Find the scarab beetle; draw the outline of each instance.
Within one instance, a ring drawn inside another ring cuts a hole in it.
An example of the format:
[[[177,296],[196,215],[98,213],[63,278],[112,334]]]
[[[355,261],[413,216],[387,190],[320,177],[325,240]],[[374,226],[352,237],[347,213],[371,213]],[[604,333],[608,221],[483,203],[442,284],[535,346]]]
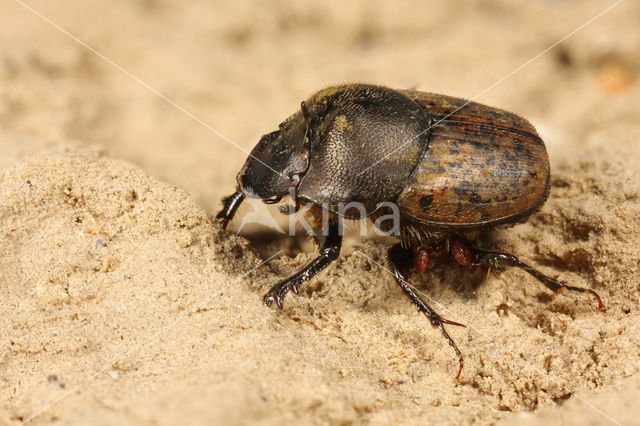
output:
[[[273,204],[290,194],[297,208],[311,203],[311,215],[320,224],[324,215],[328,220],[322,232],[313,234],[320,248],[319,256],[300,271],[271,288],[263,298],[268,307],[274,302],[280,307],[288,290],[298,293],[300,285],[328,266],[339,255],[342,239],[340,222],[345,219],[371,219],[376,226],[385,227],[377,219],[390,213],[389,205],[397,206],[398,242],[388,250],[388,259],[397,283],[415,306],[428,317],[432,326],[438,328],[459,358],[458,378],[463,366],[463,356],[445,329],[444,324],[463,325],[441,317],[418,295],[408,281],[410,274],[424,271],[430,257],[448,256],[469,269],[480,267],[492,270],[517,267],[526,271],[555,293],[566,289],[593,294],[601,310],[602,300],[593,290],[566,285],[544,274],[509,254],[481,249],[476,244],[478,235],[502,225],[510,225],[524,221],[542,206],[548,196],[550,171],[546,148],[533,126],[526,120],[512,113],[458,98],[410,90],[397,90],[369,84],[347,84],[323,89],[301,103],[301,109],[280,124],[279,129],[262,137],[237,175],[238,191],[225,199],[223,208],[217,216],[226,227],[246,195]],[[350,203],[361,208],[342,208]]]

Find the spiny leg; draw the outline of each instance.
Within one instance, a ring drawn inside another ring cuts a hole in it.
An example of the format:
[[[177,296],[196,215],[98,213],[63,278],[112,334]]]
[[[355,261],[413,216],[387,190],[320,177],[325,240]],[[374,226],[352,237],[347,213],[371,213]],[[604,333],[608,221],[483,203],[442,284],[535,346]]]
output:
[[[413,249],[406,249],[399,243],[391,247],[388,252],[389,260],[394,272],[394,277],[397,283],[419,311],[425,314],[434,328],[438,328],[448,343],[453,349],[458,357],[459,363],[459,370],[455,379],[459,379],[464,363],[464,359],[460,351],[453,340],[444,328],[444,324],[448,324],[465,327],[465,325],[443,318],[434,311],[427,303],[423,301],[414,288],[408,281],[415,265],[422,269],[426,266],[426,260],[420,259],[416,262]],[[424,257],[422,248],[414,252]]]
[[[565,284],[546,275],[520,260],[515,255],[497,252],[486,251],[473,246],[460,239],[453,242],[452,247],[452,253],[456,261],[464,266],[470,267],[473,265],[482,265],[494,270],[499,270],[508,267],[516,267],[525,271],[540,281],[556,295],[566,289],[573,291],[592,294],[596,299],[598,306],[598,312],[602,310],[603,304],[599,295],[593,290],[580,287],[570,286]]]
[[[279,308],[283,308],[283,300],[288,291],[290,290],[297,294],[299,291],[299,287],[304,281],[308,281],[325,268],[336,259],[338,258],[341,248],[342,236],[340,235],[339,222],[337,218],[330,218],[328,229],[328,233],[325,237],[321,247],[319,256],[297,273],[279,283],[268,291],[264,297],[264,301],[269,307],[275,301]]]

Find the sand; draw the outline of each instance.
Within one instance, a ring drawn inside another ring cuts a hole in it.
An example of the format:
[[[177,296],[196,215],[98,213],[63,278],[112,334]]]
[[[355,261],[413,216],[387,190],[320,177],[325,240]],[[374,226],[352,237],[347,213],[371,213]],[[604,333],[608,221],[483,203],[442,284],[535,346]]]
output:
[[[7,0],[0,8],[0,424],[301,424],[639,424],[637,402],[640,397],[640,165],[639,4],[625,1],[491,89],[484,90],[614,3],[530,1],[515,7],[508,1],[460,2],[269,2],[250,4],[234,2],[27,2],[33,9],[95,50],[91,51],[18,2]],[[438,332],[410,305],[385,267],[387,240],[349,236],[338,261],[295,295],[287,296],[283,310],[265,307],[261,296],[271,286],[309,262],[315,248],[301,232],[295,239],[258,224],[240,229],[243,217],[260,214],[259,204],[244,205],[226,232],[215,219],[222,197],[234,191],[235,175],[259,137],[272,130],[314,90],[344,81],[364,81],[466,97],[514,111],[530,119],[545,140],[552,163],[551,197],[528,222],[496,233],[495,247],[514,253],[555,277],[599,292],[606,307],[599,314],[591,297],[568,292],[555,296],[524,272],[509,270],[498,276],[471,273],[456,265],[440,264],[411,279],[443,316],[468,325],[448,328],[466,357],[461,379],[455,380],[457,360]]]

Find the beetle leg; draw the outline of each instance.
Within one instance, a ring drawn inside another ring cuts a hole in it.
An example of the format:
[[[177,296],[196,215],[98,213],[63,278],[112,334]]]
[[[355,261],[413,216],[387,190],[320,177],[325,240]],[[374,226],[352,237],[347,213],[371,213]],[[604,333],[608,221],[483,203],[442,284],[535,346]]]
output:
[[[459,363],[459,369],[456,378],[459,379],[464,363],[464,359],[462,354],[451,337],[444,328],[444,324],[448,324],[465,327],[463,324],[445,319],[439,315],[425,302],[421,299],[416,290],[408,281],[410,275],[414,266],[414,250],[405,248],[399,243],[392,246],[388,251],[388,257],[394,272],[394,277],[397,283],[417,309],[428,317],[432,327],[438,328],[448,343],[453,349],[458,357]]]
[[[450,250],[452,256],[456,262],[470,270],[472,270],[478,263],[476,259],[477,255],[476,254],[471,246],[460,239],[457,239],[452,242]]]
[[[427,247],[413,247],[413,268],[415,273],[420,273],[424,271],[428,265],[429,257],[429,251]]]
[[[501,268],[510,267],[516,267],[525,271],[540,281],[550,290],[557,294],[566,289],[569,290],[584,293],[589,293],[595,297],[598,305],[598,311],[602,311],[603,304],[599,295],[593,290],[580,287],[570,286],[552,278],[535,269],[531,266],[523,262],[513,255],[504,253],[487,251],[462,243],[460,244],[466,246],[473,259],[473,264],[481,264],[493,270],[497,270]],[[454,247],[457,245],[454,241]]]
[[[216,216],[216,218],[221,219],[223,229],[226,229],[227,225],[232,219],[241,203],[245,197],[244,193],[238,189],[235,193],[223,199],[223,208]]]
[[[297,294],[299,291],[299,286],[304,282],[309,280],[335,260],[339,255],[341,247],[342,237],[339,231],[339,224],[338,220],[330,220],[328,232],[321,246],[319,256],[297,273],[284,280],[269,290],[264,297],[264,301],[269,307],[275,301],[279,308],[283,308],[283,300],[287,292],[290,290]]]

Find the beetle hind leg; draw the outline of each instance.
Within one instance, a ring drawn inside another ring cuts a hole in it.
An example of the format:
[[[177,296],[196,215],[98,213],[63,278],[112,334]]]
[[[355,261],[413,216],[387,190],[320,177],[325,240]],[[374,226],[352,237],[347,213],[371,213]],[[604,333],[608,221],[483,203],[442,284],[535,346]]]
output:
[[[424,269],[426,261],[422,260],[417,260],[416,256],[423,256],[427,255],[422,251],[427,249],[423,248],[416,250],[403,248],[399,242],[388,250],[388,257],[393,270],[394,277],[396,282],[419,311],[426,315],[433,327],[439,329],[447,342],[453,349],[458,358],[459,364],[459,369],[455,379],[459,379],[464,363],[464,359],[462,354],[444,327],[444,324],[454,325],[463,327],[467,327],[460,323],[445,319],[436,313],[419,295],[416,289],[408,282],[408,278],[414,270],[414,266],[420,265],[420,269]]]
[[[580,287],[566,285],[566,284],[550,277],[517,258],[516,256],[509,254],[497,252],[487,251],[472,246],[461,241],[454,241],[452,250],[454,258],[465,267],[467,263],[477,265],[483,265],[495,271],[509,267],[516,267],[525,271],[544,284],[548,289],[557,294],[565,290],[568,290],[583,293],[588,293],[594,296],[597,302],[599,312],[603,309],[603,304],[599,295],[593,290]],[[460,254],[456,255],[456,252],[465,254]]]

